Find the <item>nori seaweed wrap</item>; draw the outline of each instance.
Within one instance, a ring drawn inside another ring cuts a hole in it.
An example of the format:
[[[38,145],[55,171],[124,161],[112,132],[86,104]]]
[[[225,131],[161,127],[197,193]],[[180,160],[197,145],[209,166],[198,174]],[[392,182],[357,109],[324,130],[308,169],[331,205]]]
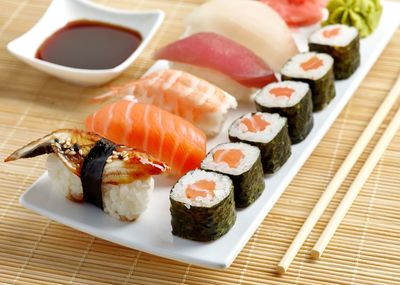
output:
[[[258,92],[255,98],[256,108],[259,112],[277,113],[288,119],[288,124],[289,134],[292,144],[299,143],[305,139],[312,129],[314,123],[313,116],[313,105],[311,92],[307,84],[302,82],[288,81],[281,81],[283,82],[272,83],[268,85],[263,89]]]
[[[243,143],[225,143],[217,146],[211,150],[201,164],[201,169],[212,171],[226,175],[230,177],[233,183],[234,189],[235,204],[237,208],[243,208],[248,206],[254,202],[261,195],[265,188],[264,176],[260,150],[256,147]]]
[[[287,160],[291,154],[291,143],[288,131],[287,119],[278,114],[262,113],[258,112],[256,113],[249,113],[241,117],[233,122],[229,129],[229,139],[233,142],[242,142],[250,144],[259,148],[261,152],[261,157],[264,173],[275,173]]]
[[[360,38],[357,29],[344,25],[329,25],[317,31],[310,37],[309,48],[312,51],[329,54],[334,58],[334,75],[337,80],[349,78],[356,70],[360,64]]]
[[[229,177],[221,174],[200,170],[195,170],[189,172],[178,181],[172,189],[170,193],[170,205],[172,233],[177,236],[187,239],[198,241],[210,241],[218,239],[229,231],[235,223],[236,219],[233,185]]]
[[[313,111],[319,111],[325,108],[336,95],[334,83],[333,63],[334,61],[330,55],[322,53],[309,52],[307,53],[301,53],[291,58],[284,66],[281,71],[282,76],[282,80],[289,81],[299,81],[307,83],[311,89],[313,104]]]

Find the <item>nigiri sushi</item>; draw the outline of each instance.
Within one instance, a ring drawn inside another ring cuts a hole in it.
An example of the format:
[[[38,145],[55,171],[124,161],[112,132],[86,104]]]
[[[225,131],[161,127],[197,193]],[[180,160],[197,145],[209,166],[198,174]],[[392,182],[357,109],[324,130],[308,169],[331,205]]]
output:
[[[270,83],[276,81],[275,75],[271,68],[260,58],[247,48],[223,36],[209,32],[200,32],[174,42],[159,50],[154,55],[155,59],[163,59],[183,64],[190,65],[197,67],[207,68],[225,75],[244,87],[251,88],[261,88]],[[214,81],[215,75],[207,76],[207,80],[214,84],[218,84]],[[234,89],[228,91],[239,100]],[[230,86],[218,86],[224,89]]]
[[[257,1],[241,0],[213,0],[207,2],[196,9],[188,16],[186,22],[189,28],[189,33],[194,34],[200,32],[213,32],[228,38],[246,47],[259,57],[270,67],[277,73],[287,60],[298,53],[298,49],[291,34],[290,30],[282,18],[271,8],[264,4]]]
[[[182,175],[191,170],[199,167],[206,153],[206,135],[199,129],[194,126],[189,122],[179,117],[152,105],[139,103],[127,100],[122,100],[106,106],[86,118],[86,126],[88,130],[93,131],[111,140],[146,152],[165,163],[171,168],[171,174]]]
[[[152,104],[181,117],[187,120],[204,131],[207,135],[212,136],[219,133],[229,110],[237,107],[237,102],[231,95],[206,81],[186,72],[170,69],[166,69],[153,72],[145,76],[141,79],[134,81],[124,86],[112,88],[111,92],[96,97],[93,102],[103,101],[110,98],[127,97],[133,97],[141,103]]]
[[[59,129],[17,150],[4,160],[8,162],[23,158],[30,158],[49,153],[47,161],[48,174],[54,187],[67,198],[76,202],[88,202],[103,210],[107,214],[124,221],[133,221],[147,208],[154,185],[153,175],[158,175],[167,170],[166,165],[156,160],[147,154],[122,145],[118,145],[96,134],[74,129]]]

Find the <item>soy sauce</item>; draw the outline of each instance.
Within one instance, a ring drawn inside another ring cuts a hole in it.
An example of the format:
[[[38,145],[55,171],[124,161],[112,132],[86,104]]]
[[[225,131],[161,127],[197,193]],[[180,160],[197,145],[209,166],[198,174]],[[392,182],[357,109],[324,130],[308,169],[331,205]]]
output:
[[[77,20],[69,23],[65,26],[57,31],[44,41],[36,53],[36,58],[49,62],[70,67],[86,69],[109,69],[117,66],[127,59],[138,47],[142,41],[142,35],[137,31],[103,22],[87,20]]]

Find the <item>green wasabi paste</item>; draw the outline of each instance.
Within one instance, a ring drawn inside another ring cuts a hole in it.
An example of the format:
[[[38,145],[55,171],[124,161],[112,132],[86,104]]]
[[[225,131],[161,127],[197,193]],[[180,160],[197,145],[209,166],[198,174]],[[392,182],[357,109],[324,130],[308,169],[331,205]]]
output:
[[[358,29],[360,37],[365,37],[371,34],[378,25],[379,23],[382,11],[382,7],[379,0],[330,0],[326,8],[329,10],[329,16],[328,20],[323,23],[323,25],[336,24],[343,24],[347,25],[352,26]]]

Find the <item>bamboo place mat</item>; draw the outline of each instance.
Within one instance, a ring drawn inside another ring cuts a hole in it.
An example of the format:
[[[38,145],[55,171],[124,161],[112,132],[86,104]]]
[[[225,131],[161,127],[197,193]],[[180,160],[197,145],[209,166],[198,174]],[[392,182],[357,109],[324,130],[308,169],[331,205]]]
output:
[[[308,253],[327,221],[390,118],[387,118],[379,133],[374,139],[304,246],[286,275],[280,276],[273,271],[276,265],[322,192],[391,87],[400,71],[400,29],[393,38],[350,102],[299,173],[230,268],[224,271],[206,269],[168,260],[130,249],[93,237],[44,218],[21,207],[18,202],[19,196],[43,173],[45,166],[44,159],[23,160],[10,164],[1,163],[0,176],[0,284],[7,284],[367,284],[400,284],[400,135],[395,138],[366,184],[320,261],[310,261]],[[91,111],[86,99],[100,93],[101,89],[86,89],[73,86],[48,76],[21,63],[6,52],[6,43],[25,32],[38,20],[49,4],[49,0],[0,0],[0,157],[1,161],[16,148],[57,128],[66,127],[83,127],[83,118]],[[182,19],[203,0],[112,0],[99,2],[113,7],[135,9],[159,8],[166,11],[167,17],[160,30],[137,62],[116,81],[121,83],[140,76],[152,65],[151,51],[177,38],[183,31]]]

